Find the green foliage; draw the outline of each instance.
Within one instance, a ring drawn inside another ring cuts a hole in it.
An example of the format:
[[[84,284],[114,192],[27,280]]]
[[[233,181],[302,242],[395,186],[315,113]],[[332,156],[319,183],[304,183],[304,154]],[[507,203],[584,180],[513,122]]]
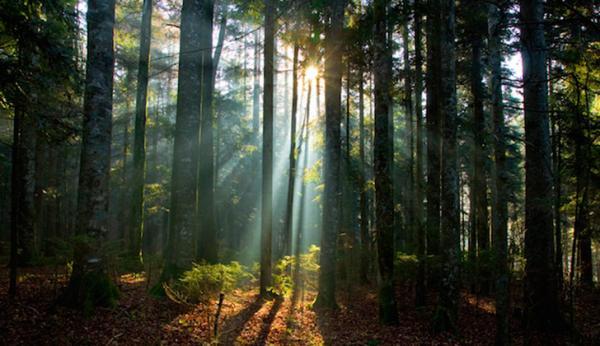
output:
[[[225,293],[233,291],[236,288],[246,285],[254,280],[254,276],[250,273],[246,267],[242,266],[239,262],[234,261],[227,264],[194,264],[192,268],[184,273],[174,288],[178,292],[185,296],[188,302],[204,302],[217,296],[221,292]]]
[[[270,290],[272,292],[280,296],[288,296],[292,292],[293,286],[293,279],[291,275],[291,268],[293,268],[295,264],[295,256],[285,256],[277,262],[273,269],[272,277],[273,281],[273,285]]]
[[[277,262],[274,268],[272,276],[273,278],[273,285],[270,290],[280,296],[288,296],[293,291],[293,277],[296,266],[296,256],[285,256]],[[319,265],[319,258],[320,248],[315,245],[311,245],[307,252],[300,255],[300,269],[299,278],[306,288],[316,290],[317,288]]]

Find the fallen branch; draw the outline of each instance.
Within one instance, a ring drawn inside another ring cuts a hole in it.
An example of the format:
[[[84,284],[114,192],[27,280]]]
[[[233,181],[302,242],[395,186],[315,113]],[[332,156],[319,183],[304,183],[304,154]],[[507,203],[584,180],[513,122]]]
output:
[[[218,323],[222,308],[224,298],[224,294],[222,293],[219,294],[219,299],[216,312],[214,324],[214,336],[217,337],[218,333]]]

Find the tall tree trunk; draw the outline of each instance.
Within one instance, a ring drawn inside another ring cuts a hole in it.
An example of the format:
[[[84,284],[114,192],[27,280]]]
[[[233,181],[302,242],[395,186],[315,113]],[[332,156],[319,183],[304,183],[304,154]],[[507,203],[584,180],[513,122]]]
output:
[[[561,210],[562,202],[562,181],[561,177],[562,173],[562,129],[560,123],[558,114],[551,110],[551,128],[552,150],[552,156],[554,180],[554,232],[555,254],[555,260],[558,289],[559,293],[562,289],[564,279],[562,237],[562,214]],[[552,80],[551,71],[552,73],[551,61],[549,58],[548,65],[549,80]],[[552,83],[549,82],[549,96],[551,100],[553,96],[553,90]]]
[[[403,204],[406,211],[405,231],[404,240],[405,249],[413,253],[415,244],[414,195],[414,125],[412,78],[411,72],[409,46],[410,46],[409,37],[410,5],[408,0],[404,0],[403,7],[404,17],[402,27],[403,57],[404,77],[404,103],[406,126],[406,139],[408,143],[407,147],[406,185]]]
[[[341,88],[342,66],[342,32],[344,20],[344,11],[346,4],[345,0],[334,0],[327,4],[332,21],[327,29],[325,41],[325,151],[323,173],[325,185],[323,205],[320,261],[319,284],[319,291],[314,306],[318,308],[335,308],[337,304],[335,299],[336,279],[335,273],[336,253],[336,243],[340,222],[340,184],[339,180],[340,172],[341,138]]]
[[[441,30],[441,47],[440,52],[443,59],[441,66],[441,79],[439,105],[443,115],[442,126],[442,139],[441,210],[441,249],[442,277],[438,305],[434,322],[435,329],[439,331],[456,331],[456,327],[458,311],[460,282],[460,234],[459,201],[457,162],[457,121],[456,88],[455,20],[455,0],[442,0],[440,8],[442,21]]]
[[[286,212],[284,224],[284,248],[283,255],[291,255],[292,246],[291,242],[292,238],[293,212],[293,204],[295,187],[296,169],[296,118],[298,99],[298,60],[299,46],[297,42],[295,42],[294,47],[292,67],[293,72],[292,81],[292,96],[290,137],[289,166],[288,186],[286,208]]]
[[[198,172],[198,204],[197,208],[198,216],[198,232],[196,236],[196,258],[211,263],[217,263],[217,232],[215,219],[214,176],[213,106],[214,70],[212,51],[213,42],[212,38],[213,28],[214,0],[202,0],[201,39],[202,54],[202,87],[200,137]]]
[[[440,25],[441,18],[438,9],[440,5],[440,0],[428,0],[427,29],[427,68],[426,83],[427,91],[426,98],[427,156],[427,186],[426,190],[427,208],[427,218],[426,222],[427,236],[427,255],[438,255],[440,251],[440,179],[441,123],[440,119],[441,115],[439,107],[439,89],[441,84]]]
[[[390,43],[387,37],[387,0],[375,0],[374,5],[374,46],[375,102],[375,135],[374,146],[376,221],[376,228],[379,271],[378,290],[379,320],[384,324],[393,325],[399,323],[394,294],[393,269],[394,245],[393,238],[393,221],[394,217],[393,198],[393,186],[391,176],[391,168],[393,160],[389,127],[389,109],[391,101],[391,56]]]
[[[62,297],[63,302],[68,305],[89,309],[95,306],[111,306],[116,296],[116,288],[106,272],[106,255],[102,250],[108,235],[109,207],[109,184],[111,153],[112,107],[114,57],[113,44],[113,30],[115,19],[115,4],[114,0],[104,1],[89,0],[88,4],[87,21],[88,35],[87,39],[88,45],[84,99],[84,113],[77,213],[77,231],[78,239],[75,245],[73,271],[67,288]]]
[[[253,84],[253,97],[252,124],[253,132],[255,136],[255,140],[258,141],[259,135],[259,129],[260,121],[259,117],[260,99],[260,84],[259,80],[260,66],[260,57],[259,53],[260,49],[259,40],[260,39],[259,30],[255,30],[254,37],[254,49]]]
[[[422,76],[422,65],[423,61],[422,52],[422,34],[421,30],[422,22],[422,7],[420,0],[415,0],[414,5],[414,26],[415,34],[414,38],[415,50],[415,105],[416,127],[416,157],[415,178],[414,223],[414,227],[417,243],[417,256],[419,261],[417,271],[416,294],[416,306],[424,306],[426,302],[426,290],[425,275],[426,265],[425,261],[426,241],[426,230],[424,226],[423,213],[423,190],[424,186],[423,165],[423,125],[422,102],[423,81]]]
[[[143,4],[140,43],[137,85],[135,127],[133,155],[133,169],[131,185],[131,204],[129,238],[129,253],[133,256],[139,256],[141,249],[141,245],[144,204],[145,164],[146,152],[145,148],[146,136],[147,104],[148,78],[151,37],[152,0],[144,0]]]
[[[222,53],[222,51],[226,34],[227,24],[227,7],[223,6],[221,10],[222,11],[221,15],[221,19],[219,25],[219,32],[216,45],[214,50],[214,54],[212,60],[213,64],[212,75],[212,79],[213,91],[215,83],[218,67]],[[244,70],[244,79],[245,77],[245,68]],[[245,89],[245,82],[244,87]],[[245,64],[245,58],[244,61]]]
[[[360,281],[364,284],[368,283],[368,278],[370,262],[369,247],[370,249],[369,227],[368,199],[366,181],[365,143],[365,136],[364,103],[364,75],[363,66],[361,65],[359,69],[359,135],[360,179],[360,237],[361,246],[360,275]]]
[[[196,256],[194,237],[196,229],[196,212],[198,165],[197,151],[201,109],[201,102],[202,51],[205,47],[200,39],[203,29],[203,0],[184,0],[181,15],[181,31],[177,107],[171,188],[171,208],[169,218],[169,232],[166,253],[166,263],[162,275],[162,282],[178,276],[181,270],[191,265]]]
[[[501,37],[503,26],[502,18],[504,17],[498,3],[488,4],[488,37],[489,63],[491,72],[489,90],[491,98],[491,109],[493,125],[493,137],[494,167],[492,181],[492,194],[493,198],[492,213],[492,229],[495,258],[495,289],[496,311],[496,345],[506,345],[510,343],[509,324],[508,320],[509,314],[510,295],[508,259],[507,228],[508,211],[507,206],[507,197],[508,179],[506,165],[506,132],[504,118],[501,60],[502,62]]]
[[[118,238],[126,250],[129,247],[128,242],[130,239],[129,233],[130,229],[130,216],[129,218],[130,211],[127,205],[131,200],[130,185],[129,187],[130,177],[128,161],[128,155],[130,147],[129,129],[131,114],[131,104],[129,95],[125,95],[125,106],[123,130],[123,141],[121,155],[122,155],[121,174],[120,181],[121,181],[119,205],[120,209],[118,213],[119,223],[118,221],[119,233]],[[128,71],[125,78],[129,80],[131,73]],[[127,86],[131,84],[126,81]]]
[[[264,82],[263,105],[263,139],[262,184],[261,252],[260,279],[260,294],[264,297],[268,294],[267,290],[271,283],[271,273],[272,231],[273,227],[272,223],[273,215],[272,205],[273,191],[273,115],[274,83],[273,79],[274,57],[275,31],[275,5],[272,0],[265,0],[265,16],[264,29],[265,33],[264,44]]]
[[[23,167],[21,160],[23,160],[21,131],[23,126],[23,113],[20,107],[15,107],[14,111],[13,130],[12,156],[11,179],[11,226],[10,235],[9,292],[11,299],[15,297],[17,290],[17,278],[18,256],[19,248],[18,241],[20,230],[21,208],[20,199],[24,189],[23,178],[24,176],[21,171]]]
[[[474,18],[473,30],[471,42],[471,57],[470,88],[472,100],[473,142],[472,158],[473,166],[473,172],[471,184],[471,189],[473,208],[473,227],[471,231],[476,236],[478,255],[476,281],[479,281],[479,291],[484,294],[489,294],[489,275],[485,258],[489,242],[487,190],[485,171],[485,119],[483,105],[484,92],[482,82],[482,57],[484,24],[481,19],[483,16],[481,4],[472,4]]]
[[[369,279],[369,273],[370,261],[369,250],[371,241],[369,239],[369,213],[368,209],[369,203],[367,194],[366,177],[365,146],[365,102],[364,73],[362,64],[359,69],[358,83],[358,111],[359,133],[359,147],[358,147],[360,159],[360,171],[359,175],[360,179],[360,251],[360,281],[364,284],[368,283]]]
[[[19,266],[26,266],[30,265],[32,258],[37,255],[36,251],[35,240],[39,234],[35,228],[34,220],[36,213],[34,196],[35,184],[36,148],[37,141],[36,136],[36,123],[26,106],[24,106],[22,117],[22,127],[20,128],[19,153],[19,157],[16,162],[22,166],[19,169],[21,176],[18,182],[21,186],[16,187],[19,199],[18,238],[18,245],[19,251],[17,256]]]
[[[526,169],[525,228],[525,295],[526,325],[529,330],[556,330],[562,326],[558,300],[557,280],[553,270],[554,268],[552,206],[548,201],[552,201],[552,181],[550,169],[550,155],[546,59],[546,48],[543,21],[543,2],[539,0],[520,0],[521,37],[523,68],[526,151],[525,165]]]
[[[300,256],[303,243],[305,214],[304,211],[306,200],[306,184],[304,175],[302,175],[300,191],[301,199],[298,212],[298,217],[299,219],[295,242],[295,255],[293,286],[292,303],[296,304],[298,299],[298,295],[302,289]],[[302,167],[303,171],[307,169],[308,161],[309,131],[310,109],[312,86],[312,81],[309,80],[307,92],[306,109],[306,115],[303,127],[303,132],[305,133],[303,146],[301,150],[304,156]],[[298,148],[303,144],[301,143]]]

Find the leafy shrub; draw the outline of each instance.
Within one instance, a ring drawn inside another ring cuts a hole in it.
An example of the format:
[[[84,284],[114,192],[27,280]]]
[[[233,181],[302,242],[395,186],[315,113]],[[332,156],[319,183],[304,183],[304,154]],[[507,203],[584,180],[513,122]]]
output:
[[[287,296],[293,291],[293,278],[296,262],[295,256],[285,256],[275,264],[273,275],[273,285],[270,289],[274,293],[281,296]],[[311,289],[317,289],[317,285],[319,266],[318,262],[320,249],[317,245],[311,245],[307,252],[300,255],[300,275],[299,279],[303,282],[306,288]]]
[[[238,262],[233,261],[228,264],[194,264],[191,270],[184,272],[175,289],[185,296],[189,302],[204,302],[216,296],[221,292],[226,293],[233,291],[236,288],[246,285],[254,279],[253,275],[249,273],[247,269]]]

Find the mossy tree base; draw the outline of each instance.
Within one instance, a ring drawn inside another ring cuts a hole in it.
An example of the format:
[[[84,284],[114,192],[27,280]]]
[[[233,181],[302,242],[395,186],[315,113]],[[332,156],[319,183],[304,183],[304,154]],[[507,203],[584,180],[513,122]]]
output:
[[[80,271],[73,272],[68,286],[59,299],[59,303],[66,306],[83,310],[86,315],[91,314],[96,307],[114,307],[119,296],[118,289],[107,273],[101,270],[85,271]]]

